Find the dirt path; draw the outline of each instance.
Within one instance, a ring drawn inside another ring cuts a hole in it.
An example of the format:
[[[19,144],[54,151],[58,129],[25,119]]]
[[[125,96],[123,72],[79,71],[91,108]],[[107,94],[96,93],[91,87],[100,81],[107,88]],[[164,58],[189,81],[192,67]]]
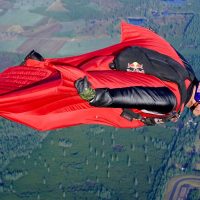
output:
[[[191,187],[199,187],[200,189],[200,176],[188,175],[186,176],[177,176],[171,179],[168,183],[166,187],[165,193],[164,196],[164,200],[174,200],[181,196],[182,198],[186,196],[188,193]]]

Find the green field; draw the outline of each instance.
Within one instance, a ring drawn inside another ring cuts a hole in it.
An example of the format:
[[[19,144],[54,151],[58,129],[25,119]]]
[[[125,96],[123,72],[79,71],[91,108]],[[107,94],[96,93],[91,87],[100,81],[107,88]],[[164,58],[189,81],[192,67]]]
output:
[[[11,200],[20,199],[20,200],[37,199],[46,200],[63,199],[133,199],[138,196],[139,199],[147,199],[147,192],[151,190],[152,185],[154,178],[156,172],[162,164],[162,160],[167,150],[167,146],[170,142],[173,136],[173,132],[165,128],[149,128],[134,130],[129,129],[123,130],[100,126],[80,126],[72,128],[57,131],[49,135],[43,142],[40,147],[27,157],[15,159],[7,168],[3,177],[5,182],[4,192],[1,196],[1,200]],[[24,175],[16,181],[14,178],[17,173],[21,173]]]
[[[4,15],[0,17],[0,25],[14,25],[18,24],[22,26],[32,26],[36,24],[38,22],[43,18],[43,16],[39,14],[31,13],[30,11],[26,10],[20,10],[16,9],[18,10],[11,10],[7,11]]]
[[[32,8],[32,11],[36,13],[50,17],[62,22],[65,21],[70,21],[79,19],[83,19],[87,20],[99,18],[103,17],[103,13],[101,9],[99,8],[98,4],[94,3],[89,0],[72,1],[70,0],[63,0],[62,3],[63,8],[67,9],[64,12],[63,10],[55,12],[56,11],[48,11],[46,5],[42,5],[38,8]]]
[[[23,0],[16,0],[16,2],[14,4],[14,8],[22,10],[33,10],[31,9],[36,8],[44,6],[50,6],[51,4],[51,2],[52,4],[54,0],[42,0],[44,1],[38,0],[31,1]]]
[[[119,42],[119,38],[118,37],[114,38],[106,37],[102,37],[104,38],[97,38],[89,39],[78,41],[77,40],[70,42],[65,43],[65,44],[57,53],[60,55],[76,55],[88,52],[102,48],[107,47],[107,46],[115,44]]]
[[[1,49],[0,47],[0,52],[17,52],[16,50],[25,42],[27,38],[23,37],[19,37],[14,40],[6,40],[8,41],[4,40],[0,40],[0,45]]]

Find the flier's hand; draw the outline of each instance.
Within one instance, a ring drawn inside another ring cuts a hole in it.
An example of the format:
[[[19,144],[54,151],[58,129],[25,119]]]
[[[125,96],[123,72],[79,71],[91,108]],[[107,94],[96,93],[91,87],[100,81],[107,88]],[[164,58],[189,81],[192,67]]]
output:
[[[90,101],[95,97],[95,90],[91,88],[91,84],[88,80],[86,76],[83,78],[78,79],[75,83],[75,86],[81,98],[85,100]]]

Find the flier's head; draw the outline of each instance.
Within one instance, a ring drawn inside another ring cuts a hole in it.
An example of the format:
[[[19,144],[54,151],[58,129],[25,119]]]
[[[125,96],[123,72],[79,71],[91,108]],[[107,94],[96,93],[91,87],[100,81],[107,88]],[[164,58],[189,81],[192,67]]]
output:
[[[195,86],[191,100],[190,99],[191,104],[190,108],[194,115],[196,116],[200,116],[200,82],[197,82],[199,83]]]

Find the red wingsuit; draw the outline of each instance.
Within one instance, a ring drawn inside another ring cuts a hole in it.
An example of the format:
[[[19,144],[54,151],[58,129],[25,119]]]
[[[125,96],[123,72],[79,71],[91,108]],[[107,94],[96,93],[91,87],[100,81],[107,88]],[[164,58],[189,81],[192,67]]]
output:
[[[131,25],[122,21],[121,28],[121,43],[106,48],[78,56],[50,59],[46,59],[43,61],[28,59],[23,66],[16,66],[9,68],[0,74],[0,116],[29,126],[39,130],[48,130],[72,126],[82,124],[100,124],[123,128],[128,128],[139,127],[145,125],[139,120],[129,121],[120,116],[122,108],[105,108],[93,107],[86,101],[80,98],[73,83],[78,79],[87,76],[89,81],[94,88],[120,88],[134,86],[163,87],[167,87],[176,95],[177,101],[176,111],[180,108],[180,93],[177,84],[161,80],[153,76],[140,73],[133,73],[122,71],[116,71],[110,70],[109,65],[113,60],[116,53],[128,46],[137,46],[147,48],[168,56],[184,66],[180,58],[168,42],[150,30],[142,27]],[[189,83],[186,82],[187,87]]]

